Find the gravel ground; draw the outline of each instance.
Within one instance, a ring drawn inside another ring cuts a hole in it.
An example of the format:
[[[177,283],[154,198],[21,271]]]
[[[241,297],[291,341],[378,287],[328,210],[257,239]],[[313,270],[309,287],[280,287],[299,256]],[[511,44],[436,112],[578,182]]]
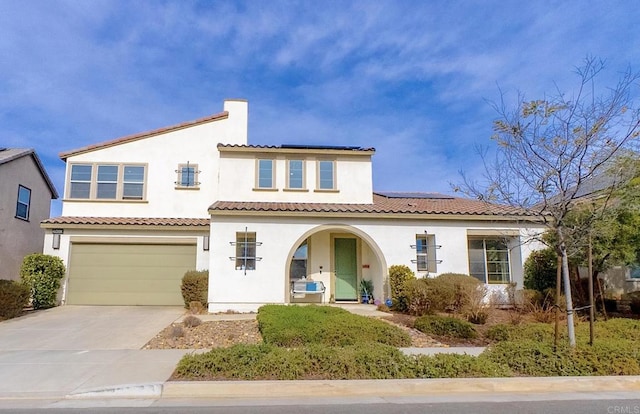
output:
[[[208,349],[218,347],[227,347],[237,344],[257,344],[263,342],[258,327],[257,320],[233,320],[231,321],[217,321],[205,322],[195,327],[187,327],[180,323],[174,323],[160,332],[142,348],[144,349]],[[431,347],[446,346],[423,333],[404,325],[399,321],[391,321],[385,318],[379,318],[384,321],[397,326],[409,334],[412,340],[412,347]]]

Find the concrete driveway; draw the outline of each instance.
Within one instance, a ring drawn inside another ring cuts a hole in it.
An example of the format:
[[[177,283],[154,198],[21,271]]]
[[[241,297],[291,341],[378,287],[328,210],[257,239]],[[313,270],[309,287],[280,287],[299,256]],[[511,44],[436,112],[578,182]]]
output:
[[[162,383],[170,376],[178,360],[188,351],[180,350],[139,350],[158,332],[184,315],[184,309],[178,307],[62,306],[6,321],[0,322],[0,398],[60,398],[93,390],[113,387],[124,384]]]
[[[22,317],[0,322],[0,350],[104,350],[139,349],[161,330],[182,316],[186,310],[179,307],[115,306],[76,306],[68,305],[41,311]]]

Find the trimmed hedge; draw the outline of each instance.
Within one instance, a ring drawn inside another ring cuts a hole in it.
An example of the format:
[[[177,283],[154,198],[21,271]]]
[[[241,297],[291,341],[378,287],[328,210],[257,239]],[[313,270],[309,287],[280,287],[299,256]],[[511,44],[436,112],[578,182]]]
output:
[[[208,285],[209,275],[208,270],[198,271],[193,270],[185,273],[182,279],[181,286],[181,291],[185,306],[189,310],[191,302],[200,302],[205,309],[208,305]]]
[[[420,331],[429,334],[467,339],[473,338],[477,337],[477,333],[471,323],[456,318],[433,315],[428,315],[417,318],[414,322],[414,327]]]
[[[13,318],[20,315],[25,307],[28,303],[30,294],[29,288],[22,283],[11,280],[0,280],[0,320]]]
[[[346,346],[374,342],[399,347],[410,346],[411,340],[408,334],[394,326],[382,321],[354,314],[336,307],[311,305],[307,306],[265,305],[259,309],[257,317],[259,328],[265,343],[285,347],[296,347],[314,344],[323,344],[329,346]]]
[[[57,305],[57,294],[61,284],[61,280],[65,275],[66,270],[62,260],[58,257],[50,255],[40,254],[32,254],[24,257],[20,271],[22,281],[30,290],[33,308],[38,309],[50,308]]]

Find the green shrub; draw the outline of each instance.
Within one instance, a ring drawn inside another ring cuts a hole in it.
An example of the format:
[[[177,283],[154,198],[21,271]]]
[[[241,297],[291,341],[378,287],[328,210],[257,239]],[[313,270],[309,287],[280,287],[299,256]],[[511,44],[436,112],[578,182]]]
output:
[[[466,355],[440,354],[433,356],[408,356],[403,354],[396,348],[379,344],[367,343],[345,347],[329,347],[315,344],[302,348],[282,348],[266,344],[258,345],[238,345],[228,348],[216,348],[204,354],[191,354],[184,356],[178,365],[172,379],[181,380],[291,380],[314,379],[339,380],[469,377],[507,376],[511,373],[506,366],[497,364],[485,358],[477,358]]]
[[[597,338],[614,338],[622,340],[635,341],[640,343],[640,320],[624,318],[612,318],[606,321],[596,321],[594,325],[594,331]],[[589,323],[580,323],[576,325],[576,336],[579,338],[589,338]]]
[[[527,324],[517,325],[497,324],[488,329],[485,335],[488,339],[495,341],[507,341],[520,339],[524,339],[538,341],[553,341],[554,335],[554,329],[553,325],[544,323],[529,323]]]
[[[630,341],[606,338],[595,341],[593,347],[586,344],[579,344],[575,349],[571,349],[563,340],[554,352],[553,341],[546,341],[524,340],[500,342],[488,348],[481,356],[499,365],[508,366],[515,375],[526,376],[574,376],[597,375],[640,375],[640,351],[635,343]]]
[[[420,331],[429,334],[459,338],[468,339],[477,337],[477,333],[472,325],[468,322],[456,318],[433,315],[427,315],[417,318],[414,322],[414,327]]]
[[[408,309],[407,284],[410,280],[415,280],[415,275],[407,265],[394,265],[389,268],[389,280],[391,292],[392,305],[392,309],[402,312],[406,312]]]
[[[506,341],[511,339],[511,334],[513,330],[511,326],[504,324],[498,324],[489,328],[485,334],[485,337],[493,341]]]
[[[420,316],[433,313],[433,309],[434,301],[437,301],[436,293],[432,283],[433,279],[426,278],[422,279],[412,279],[407,281],[405,285],[406,311],[410,314]]]
[[[524,284],[525,288],[539,291],[541,292],[549,288],[555,288],[557,277],[557,253],[551,248],[546,248],[531,253],[525,262],[524,267]]]
[[[345,347],[329,347],[317,344],[302,348],[282,348],[267,344],[255,345],[238,345],[228,348],[215,348],[206,353],[186,355],[179,363],[173,377],[175,379],[220,380],[288,380],[311,379],[331,379],[335,380],[412,378],[412,360],[393,347],[369,343]]]
[[[399,328],[382,321],[353,314],[336,307],[311,305],[307,306],[265,305],[259,309],[257,317],[259,328],[265,343],[285,347],[296,347],[314,344],[321,344],[329,346],[345,346],[373,342],[399,347],[409,346],[411,342],[410,336]]]
[[[22,283],[11,280],[0,280],[0,320],[13,318],[20,315],[24,308],[28,303],[29,297],[30,295],[29,288]]]
[[[441,311],[449,311],[458,312],[462,311],[471,304],[473,300],[478,294],[478,289],[481,284],[478,279],[468,275],[452,273],[444,273],[435,278],[431,282],[435,291],[434,310]]]
[[[33,308],[38,309],[48,308],[56,306],[57,302],[57,295],[61,280],[65,275],[65,268],[63,262],[59,257],[42,254],[32,254],[24,257],[20,271],[21,278],[23,282],[29,289],[31,296]]]
[[[209,277],[208,270],[198,271],[192,270],[186,272],[182,279],[181,288],[182,296],[185,304],[185,308],[190,309],[190,302],[197,302],[201,303],[203,307],[207,307],[208,303],[208,281]]]
[[[461,378],[484,377],[504,377],[511,376],[511,373],[507,366],[498,364],[486,358],[480,358],[467,355],[440,353],[432,356],[420,355],[415,358],[415,374],[416,378]]]

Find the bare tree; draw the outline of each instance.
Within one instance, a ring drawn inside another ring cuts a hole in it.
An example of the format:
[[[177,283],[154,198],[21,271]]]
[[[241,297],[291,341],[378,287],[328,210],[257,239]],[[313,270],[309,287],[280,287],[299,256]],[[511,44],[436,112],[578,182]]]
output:
[[[639,75],[628,70],[623,73],[616,86],[608,89],[602,96],[596,96],[596,79],[605,67],[603,61],[587,57],[584,65],[576,70],[580,83],[574,95],[568,96],[557,88],[555,95],[538,100],[528,100],[520,93],[516,108],[508,109],[503,94],[500,103],[493,105],[498,114],[498,119],[494,121],[494,132],[492,139],[497,144],[495,156],[489,159],[486,152],[481,152],[485,169],[483,180],[473,180],[461,173],[464,181],[457,189],[492,203],[504,204],[521,209],[539,222],[543,222],[557,237],[557,253],[562,259],[562,276],[565,289],[569,342],[571,346],[575,346],[574,322],[566,242],[567,216],[574,202],[589,191],[594,178],[611,170],[611,165],[617,156],[636,144],[640,131],[640,113],[634,102],[633,88],[637,86]],[[596,216],[602,212],[592,211]]]

